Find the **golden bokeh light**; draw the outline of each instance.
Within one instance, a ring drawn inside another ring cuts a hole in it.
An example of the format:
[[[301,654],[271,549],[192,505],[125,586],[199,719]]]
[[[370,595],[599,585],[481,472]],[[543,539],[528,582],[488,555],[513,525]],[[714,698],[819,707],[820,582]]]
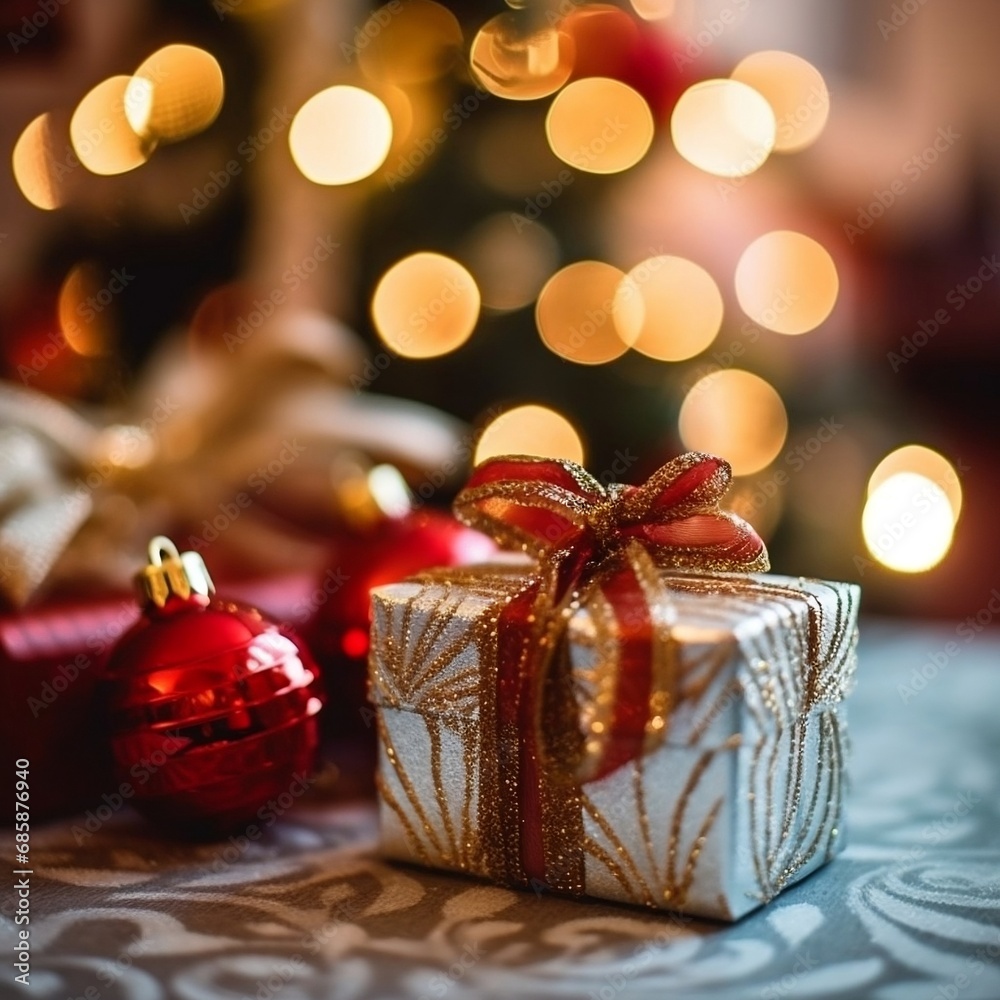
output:
[[[43,210],[55,210],[65,203],[64,185],[60,176],[67,168],[57,161],[55,141],[51,116],[45,113],[32,120],[20,135],[14,146],[12,154],[12,170],[19,190],[30,203]]]
[[[369,176],[381,166],[388,154],[392,141],[392,118],[384,103],[367,90],[352,86],[338,85],[323,90],[309,98],[294,116],[289,131],[289,143],[293,159],[304,176],[315,183],[325,185],[342,185],[355,182]]]
[[[401,88],[391,85],[382,85],[374,88],[375,96],[384,104],[390,115],[392,126],[391,149],[399,149],[403,142],[409,138],[415,127],[418,109],[423,115],[425,109],[419,101],[415,102],[408,93]]]
[[[547,228],[516,213],[498,213],[481,222],[471,233],[464,249],[463,257],[474,276],[481,293],[483,306],[500,311],[512,311],[528,305],[535,300],[546,280],[558,264],[558,243]]]
[[[654,120],[648,104],[638,92],[620,81],[602,77],[592,77],[571,82],[553,100],[546,119],[546,133],[553,152],[572,167],[592,173],[607,174],[623,171],[637,164],[649,150],[654,134]]]
[[[456,16],[443,5],[432,0],[408,0],[404,4],[396,0],[375,10],[355,35],[351,55],[356,54],[362,72],[373,81],[403,85],[411,85],[437,79],[449,71],[460,56],[463,44],[462,30]]]
[[[627,351],[632,342],[616,327],[615,311],[625,318],[620,322],[623,330],[637,332],[641,328],[642,300],[637,295],[615,302],[618,287],[625,276],[618,268],[606,263],[595,261],[581,261],[564,267],[550,278],[539,295],[536,307],[536,323],[542,340],[549,349],[562,358],[582,364],[600,364],[616,359]]]
[[[623,339],[639,352],[656,360],[677,361],[691,358],[707,348],[717,335],[723,319],[723,298],[715,281],[703,268],[683,257],[660,255],[643,261],[629,272],[618,287],[615,300],[615,322]],[[644,305],[641,310],[634,309],[628,299],[637,295]]]
[[[735,288],[738,301],[745,314],[764,328],[786,335],[799,335],[813,330],[826,320],[836,304],[839,288],[838,274],[832,257],[818,242],[803,234],[786,230],[778,230],[763,235],[749,245],[740,257],[735,274]]]
[[[533,30],[526,30],[523,18],[511,11],[496,15],[480,29],[473,41],[470,53],[470,65],[476,78],[486,90],[495,95],[514,100],[532,100],[550,95],[566,83],[572,71],[574,47],[571,38],[553,25],[538,24]]]
[[[70,137],[73,148],[83,167],[98,175],[115,175],[134,169],[146,162],[155,145],[152,140],[141,138],[130,125],[125,110],[125,96],[131,77],[120,75],[104,80],[86,94],[75,109],[70,122]]]
[[[74,266],[63,281],[57,300],[57,313],[60,329],[67,345],[76,353],[85,357],[99,356],[108,352],[111,338],[110,305],[113,295],[112,289],[101,284],[97,267],[89,262]]]
[[[776,458],[785,442],[788,426],[786,411],[779,394],[768,382],[756,375],[740,369],[724,369],[705,376],[690,389],[682,404],[679,417],[680,437],[687,448],[717,455],[729,461],[736,476],[750,475],[761,470]]]
[[[916,472],[905,471],[892,474],[878,485],[867,498],[862,518],[862,530],[866,546],[873,558],[886,567],[899,572],[916,573],[927,571],[939,563],[951,548],[955,522],[952,507],[944,490],[932,480]]]
[[[220,65],[209,52],[194,46],[183,44],[171,44],[156,51],[141,64],[126,87],[124,105],[129,124],[139,136],[163,142],[175,142],[192,136],[208,127],[218,116],[224,97],[224,80]]]
[[[911,444],[896,449],[888,455],[877,465],[868,482],[868,495],[870,495],[890,477],[901,472],[912,472],[923,476],[935,484],[945,493],[953,512],[953,517],[957,520],[962,508],[963,493],[957,470],[947,458],[930,448],[917,444]]]
[[[754,89],[739,81],[724,79],[711,79],[694,84],[679,98],[671,117],[671,135],[678,153],[693,165],[711,174],[724,177],[739,177],[751,174],[764,164],[774,147],[776,136],[776,122],[774,112],[765,98]]]
[[[472,275],[455,260],[437,253],[420,252],[400,260],[383,275],[374,292],[372,303],[372,317],[379,336],[392,351],[407,358],[430,358],[451,352],[466,342],[474,330],[480,312],[480,293]]]
[[[489,458],[504,455],[527,455],[539,457],[568,459],[583,465],[584,449],[579,435],[573,426],[564,416],[545,406],[530,404],[513,408],[499,415],[483,430],[476,447],[474,461],[476,465]]]
[[[731,74],[731,78],[746,84],[763,95],[771,106],[777,123],[774,149],[779,152],[788,153],[800,150],[814,143],[825,127],[830,111],[829,92],[822,74],[807,60],[788,52],[769,50],[751,54],[741,61]]]
[[[240,282],[232,282],[210,289],[198,303],[188,326],[189,344],[196,350],[225,348],[230,353],[236,345],[237,341],[250,325],[246,317],[252,309],[252,299],[249,288]]]
[[[649,21],[662,20],[670,17],[675,13],[676,5],[676,0],[631,0],[631,4],[637,15],[643,19]]]

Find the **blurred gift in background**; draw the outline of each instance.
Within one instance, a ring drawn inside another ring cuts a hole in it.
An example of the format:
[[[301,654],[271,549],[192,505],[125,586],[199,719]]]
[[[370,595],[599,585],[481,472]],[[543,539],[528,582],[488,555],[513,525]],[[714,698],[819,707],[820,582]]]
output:
[[[616,4],[567,0],[331,2],[315,0],[17,0],[0,13],[0,128],[10,167],[0,182],[0,325],[4,375],[0,545],[5,596],[14,607],[123,583],[150,535],[164,530],[210,557],[219,577],[329,571],[337,562],[336,537],[352,534],[332,472],[346,453],[400,468],[418,504],[445,508],[470,462],[509,451],[583,460],[602,480],[635,481],[685,447],[727,456],[737,477],[732,503],[766,538],[778,571],[862,582],[868,611],[989,620],[1000,542],[993,526],[998,243],[996,87],[992,64],[1000,12],[989,0],[821,3],[817,0],[633,0]]]

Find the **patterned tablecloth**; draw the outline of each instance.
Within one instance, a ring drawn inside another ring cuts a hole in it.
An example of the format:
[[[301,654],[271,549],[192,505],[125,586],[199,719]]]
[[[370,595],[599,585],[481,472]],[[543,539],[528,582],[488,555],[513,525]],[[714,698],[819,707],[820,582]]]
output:
[[[868,997],[887,1000],[995,1000],[1000,997],[1000,639],[985,632],[966,641],[957,631],[870,625],[864,628],[858,688],[849,704],[853,757],[848,851],[832,864],[734,926],[699,923],[625,907],[522,893],[382,862],[375,853],[376,823],[371,804],[337,805],[307,795],[257,841],[195,846],[162,841],[126,808],[91,833],[79,819],[36,828],[32,835],[30,986],[14,985],[11,883],[0,898],[0,995],[71,998],[333,998],[438,997],[724,998]],[[12,837],[6,833],[2,853],[6,862]]]

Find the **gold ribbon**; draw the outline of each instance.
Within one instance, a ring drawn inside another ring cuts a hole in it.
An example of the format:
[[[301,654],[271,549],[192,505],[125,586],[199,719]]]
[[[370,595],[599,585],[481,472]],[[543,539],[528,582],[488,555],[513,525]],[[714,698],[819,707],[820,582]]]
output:
[[[412,478],[460,465],[459,424],[427,406],[370,394],[360,395],[347,387],[351,374],[361,370],[365,358],[353,335],[335,323],[312,314],[290,314],[275,329],[262,329],[233,352],[195,351],[181,335],[168,341],[154,358],[125,405],[88,413],[21,385],[0,382],[0,595],[17,608],[61,586],[125,586],[150,536],[178,528],[219,546],[234,564],[260,574],[318,566],[327,558],[328,536],[337,523],[330,470],[349,448],[395,465]],[[189,534],[179,538],[189,548]]]

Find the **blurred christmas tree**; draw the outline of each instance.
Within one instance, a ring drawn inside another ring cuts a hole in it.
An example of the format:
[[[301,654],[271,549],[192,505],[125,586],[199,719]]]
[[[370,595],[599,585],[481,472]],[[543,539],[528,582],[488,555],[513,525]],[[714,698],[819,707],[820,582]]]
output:
[[[397,0],[378,6],[317,0],[189,0],[144,5],[106,41],[100,70],[119,75],[94,90],[95,66],[71,64],[70,49],[91,46],[84,19],[65,11],[57,42],[29,50],[68,67],[12,142],[20,208],[61,209],[62,223],[32,229],[23,294],[3,311],[8,374],[50,392],[95,400],[128,399],[135,371],[170,327],[186,326],[196,348],[237,352],[259,327],[295,310],[322,309],[356,328],[372,353],[343,374],[353,390],[414,398],[468,421],[476,428],[433,477],[431,499],[443,504],[473,454],[534,450],[581,459],[603,479],[635,480],[685,446],[729,458],[738,477],[732,504],[767,537],[778,569],[864,581],[887,607],[900,600],[895,571],[926,572],[948,552],[962,496],[954,465],[929,450],[892,453],[865,490],[880,457],[907,440],[908,420],[861,346],[875,320],[861,305],[877,283],[819,184],[830,98],[823,74],[796,54],[768,49],[738,58],[750,5],[643,0],[615,4],[566,0],[449,3]],[[76,334],[59,325],[60,309],[85,322]],[[121,268],[137,276],[112,292],[109,284]]]

